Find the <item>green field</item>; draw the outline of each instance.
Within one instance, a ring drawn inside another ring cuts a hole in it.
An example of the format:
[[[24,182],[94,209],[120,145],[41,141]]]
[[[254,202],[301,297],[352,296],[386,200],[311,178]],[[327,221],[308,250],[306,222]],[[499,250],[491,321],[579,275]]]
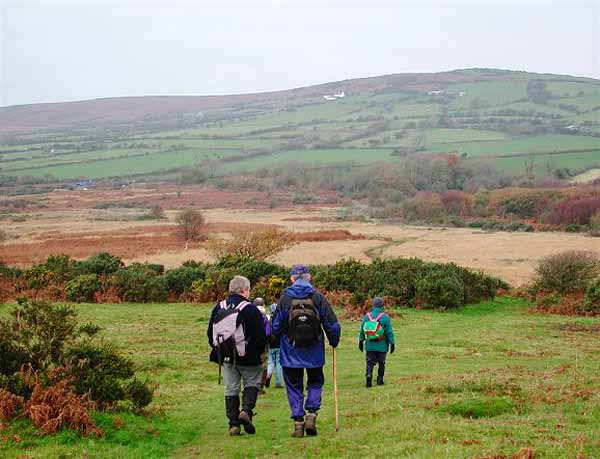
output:
[[[551,135],[535,136],[525,138],[513,139],[501,142],[488,142],[484,143],[478,142],[452,143],[454,144],[440,143],[429,150],[432,152],[445,152],[454,151],[460,153],[466,153],[469,157],[486,156],[499,156],[509,154],[550,153],[573,150],[590,149],[596,149],[600,148],[600,138],[590,137],[581,138],[580,136],[552,134]]]
[[[546,172],[558,168],[569,168],[574,171],[596,165],[600,164],[600,150],[580,153],[544,154],[534,155],[535,161],[535,165],[534,169],[539,172]],[[531,159],[526,156],[519,157],[497,158],[492,159],[492,163],[497,169],[511,173],[524,173],[525,167],[525,161]]]
[[[279,165],[294,161],[318,167],[324,166],[330,164],[346,163],[367,164],[371,162],[382,161],[392,161],[395,159],[391,155],[392,149],[323,149],[321,150],[306,150],[286,151],[278,154],[253,158],[241,162],[227,163],[224,170],[228,172],[232,172],[253,171],[262,168]]]
[[[206,331],[209,306],[177,304],[130,304],[108,305],[86,304],[77,306],[81,323],[92,321],[104,327],[101,335],[117,343],[126,354],[136,362],[140,372],[159,384],[148,418],[119,412],[94,415],[106,434],[102,439],[81,438],[67,431],[42,438],[22,421],[0,431],[0,457],[34,458],[84,457],[91,458],[230,458],[368,457],[441,458],[508,457],[530,447],[536,459],[553,458],[600,457],[600,403],[597,363],[600,357],[597,330],[600,320],[531,314],[520,300],[502,298],[492,302],[466,307],[456,313],[404,310],[393,319],[398,351],[389,357],[385,386],[367,390],[363,387],[364,357],[356,348],[357,322],[344,320],[341,345],[338,351],[340,426],[339,434],[333,430],[331,359],[327,364],[323,408],[319,417],[319,437],[299,439],[289,438],[291,423],[284,391],[272,389],[259,399],[256,418],[257,436],[228,437],[221,385],[217,386],[217,368],[207,361]],[[454,402],[481,403],[501,398],[513,407],[499,416],[471,419],[446,413],[444,407]],[[7,314],[8,305],[0,306],[0,314]]]

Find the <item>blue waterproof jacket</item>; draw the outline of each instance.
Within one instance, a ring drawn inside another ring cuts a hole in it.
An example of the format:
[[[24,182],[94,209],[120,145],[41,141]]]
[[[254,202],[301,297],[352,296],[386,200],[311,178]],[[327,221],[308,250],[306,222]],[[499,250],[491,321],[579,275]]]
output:
[[[273,315],[272,332],[275,336],[279,336],[281,366],[289,368],[319,368],[325,365],[325,345],[323,331],[330,345],[334,347],[338,345],[341,334],[341,327],[333,310],[325,297],[319,292],[307,281],[299,279],[290,287],[285,290],[278,303],[276,311]],[[289,340],[287,334],[289,319],[289,311],[293,299],[302,299],[310,297],[318,311],[322,327],[320,341],[309,347],[297,347],[292,345]]]

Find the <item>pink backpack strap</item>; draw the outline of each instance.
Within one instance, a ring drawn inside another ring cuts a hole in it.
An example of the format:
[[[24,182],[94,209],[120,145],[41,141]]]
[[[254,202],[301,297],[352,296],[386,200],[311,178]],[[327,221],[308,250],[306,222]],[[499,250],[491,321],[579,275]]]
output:
[[[384,312],[380,313],[375,319],[375,321],[379,322],[380,320],[385,314]]]
[[[373,321],[373,320],[372,316],[370,312],[368,312],[367,315],[367,317],[369,321]]]

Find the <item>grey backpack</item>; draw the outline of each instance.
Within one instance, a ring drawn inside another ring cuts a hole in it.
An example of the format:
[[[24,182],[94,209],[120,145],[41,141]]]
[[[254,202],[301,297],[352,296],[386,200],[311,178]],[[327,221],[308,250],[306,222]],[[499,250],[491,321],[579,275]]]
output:
[[[248,301],[242,301],[236,306],[229,304],[229,306],[225,300],[220,303],[220,307],[213,324],[213,345],[217,351],[219,363],[230,363],[235,362],[236,357],[244,357],[246,354],[246,347],[247,341],[243,324],[238,324],[238,318],[240,313],[246,306],[250,304]]]

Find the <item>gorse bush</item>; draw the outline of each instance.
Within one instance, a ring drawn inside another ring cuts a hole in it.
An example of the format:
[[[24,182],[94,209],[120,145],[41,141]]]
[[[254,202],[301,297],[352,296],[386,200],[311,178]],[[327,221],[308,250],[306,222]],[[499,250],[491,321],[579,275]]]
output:
[[[78,302],[91,302],[94,298],[94,294],[100,289],[101,284],[96,274],[82,274],[67,282],[65,288],[66,299],[69,301]]]
[[[116,289],[123,301],[134,302],[162,302],[166,301],[168,296],[167,283],[165,277],[158,274],[156,268],[151,265],[135,263],[126,268],[120,269],[110,276],[108,283]]]
[[[78,269],[81,274],[88,274],[107,275],[113,273],[122,268],[124,264],[122,260],[108,253],[98,253],[79,263]]]
[[[590,283],[600,275],[600,261],[596,255],[590,252],[580,251],[568,251],[546,257],[541,260],[536,268],[536,277],[533,287],[535,291],[542,291],[564,293],[574,292],[586,289]]]
[[[133,363],[119,354],[112,345],[103,342],[97,343],[88,340],[84,340],[70,347],[64,354],[64,361],[69,369],[69,374],[74,376],[73,387],[78,394],[90,393],[92,399],[102,406],[109,406],[118,401],[126,398],[125,381],[133,377],[134,373]]]
[[[586,313],[596,314],[600,313],[600,279],[596,279],[589,284],[586,290],[583,302],[583,308]]]
[[[88,411],[94,407],[105,408],[121,405],[141,409],[152,401],[152,391],[149,385],[136,380],[133,363],[121,355],[116,348],[109,343],[94,338],[99,329],[91,323],[78,328],[75,312],[70,307],[20,298],[7,319],[0,320],[0,405],[14,410],[21,409],[21,405],[12,403],[18,400],[24,400],[23,415],[44,432],[53,432],[64,427],[78,430],[84,434],[98,433]]]
[[[454,309],[464,304],[464,286],[462,280],[456,273],[451,270],[436,269],[438,270],[431,270],[416,282],[416,298],[419,303],[427,307],[439,309]]]
[[[178,297],[189,291],[193,282],[203,280],[205,278],[208,265],[203,264],[199,266],[183,266],[167,271],[165,276],[166,280],[166,285],[169,291],[174,293]]]

